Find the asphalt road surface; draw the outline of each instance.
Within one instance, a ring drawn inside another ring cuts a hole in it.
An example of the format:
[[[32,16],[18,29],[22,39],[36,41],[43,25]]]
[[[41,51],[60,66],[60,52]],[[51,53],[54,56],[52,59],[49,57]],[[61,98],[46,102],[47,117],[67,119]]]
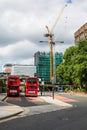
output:
[[[87,130],[87,97],[78,96],[74,95],[63,94],[59,94],[57,95],[65,97],[75,100],[75,102],[68,102],[74,106],[70,108],[57,110],[48,112],[42,113],[31,115],[30,116],[28,112],[26,116],[24,116],[18,117],[11,120],[7,120],[7,121],[1,123],[0,126],[0,130],[30,130],[28,129],[33,130]],[[46,105],[42,104],[44,105],[40,105],[45,107]],[[39,106],[35,106],[33,107],[37,107]],[[18,102],[20,102],[19,100]],[[22,101],[21,102],[22,104]]]

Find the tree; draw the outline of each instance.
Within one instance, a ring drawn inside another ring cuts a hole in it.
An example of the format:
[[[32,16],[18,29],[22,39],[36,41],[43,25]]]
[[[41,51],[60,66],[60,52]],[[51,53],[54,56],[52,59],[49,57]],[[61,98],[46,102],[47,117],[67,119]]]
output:
[[[61,83],[63,83],[64,75],[64,64],[62,62],[57,68],[56,72],[57,74],[58,81]]]
[[[77,73],[77,77],[78,77],[80,85],[83,87],[84,84],[87,85],[87,40],[83,40],[83,41],[78,42],[77,47],[78,45],[78,49],[77,54],[75,58],[75,68],[74,66],[75,70],[74,69],[75,73],[74,71],[74,77],[76,77],[75,74],[76,76],[75,71]],[[76,66],[78,66],[78,70],[77,67]]]
[[[6,77],[2,79],[0,79],[0,87],[2,91],[2,92],[6,92],[7,88],[6,86],[6,82],[7,78]]]
[[[57,67],[57,76],[59,80],[59,81],[63,81],[63,83],[74,84],[79,84],[83,87],[84,84],[87,85],[87,40],[83,40],[85,41],[79,41],[76,46],[69,47],[65,52],[63,58],[64,58],[64,62],[60,64],[61,65]]]
[[[74,58],[77,48],[78,47],[73,46],[69,48],[68,48],[64,54],[63,56],[64,60],[65,61],[61,64],[59,65],[61,66],[57,67],[57,76],[61,82],[62,79],[63,82],[62,83],[66,84],[70,84],[71,86],[72,82],[72,79],[73,75],[72,77],[73,71],[73,66],[74,62],[73,62],[75,58],[75,56]]]

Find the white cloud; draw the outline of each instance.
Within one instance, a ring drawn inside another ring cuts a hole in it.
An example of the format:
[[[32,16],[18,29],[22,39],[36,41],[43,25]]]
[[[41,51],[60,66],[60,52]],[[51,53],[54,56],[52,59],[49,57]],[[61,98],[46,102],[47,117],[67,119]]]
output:
[[[37,49],[37,45],[36,45],[33,43],[26,40],[22,40],[24,41],[21,41],[11,45],[11,44],[5,47],[0,48],[0,50],[4,50],[2,51],[0,51],[0,56],[5,57],[11,57],[16,58],[14,57],[22,59],[23,58],[27,57],[31,57],[33,53],[33,51],[36,51]]]
[[[45,41],[47,40],[48,41],[49,39],[44,37],[43,34],[48,32],[47,31],[44,25],[47,25],[51,29],[56,19],[60,13],[61,9],[64,5],[66,0],[39,0],[0,0],[0,59],[1,59],[0,63],[2,66],[2,64],[7,62],[22,63],[26,63],[28,64],[33,63],[33,57],[35,52],[38,51],[48,51],[50,50],[49,43],[45,43],[41,44],[38,42],[41,40]],[[86,18],[87,13],[87,9],[86,4],[87,6],[87,1],[85,0],[81,1],[83,0],[75,1],[77,0],[72,0],[72,4],[69,4],[67,8],[66,7],[54,30],[54,40],[63,41],[65,42],[65,44],[60,46],[60,45],[56,43],[55,50],[64,52],[68,47],[74,45],[74,32],[81,26],[85,23],[87,22],[87,16]]]
[[[28,58],[30,59],[25,59],[20,62],[20,64],[30,65],[34,65],[34,58]]]

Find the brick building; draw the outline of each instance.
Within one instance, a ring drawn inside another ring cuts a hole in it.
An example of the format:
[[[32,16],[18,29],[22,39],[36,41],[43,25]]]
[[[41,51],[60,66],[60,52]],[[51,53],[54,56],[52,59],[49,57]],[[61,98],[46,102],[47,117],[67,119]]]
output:
[[[78,29],[74,34],[75,39],[75,43],[79,42],[78,41],[87,39],[87,23],[86,23]]]

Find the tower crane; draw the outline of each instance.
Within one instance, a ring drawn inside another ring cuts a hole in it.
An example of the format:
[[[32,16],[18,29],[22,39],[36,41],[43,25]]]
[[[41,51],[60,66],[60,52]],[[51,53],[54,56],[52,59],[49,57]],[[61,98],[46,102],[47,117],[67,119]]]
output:
[[[55,45],[55,43],[53,39],[54,34],[53,36],[53,30],[55,29],[56,25],[60,19],[60,17],[61,17],[63,12],[65,8],[66,6],[67,8],[67,4],[65,4],[61,10],[61,11],[54,24],[51,29],[51,31],[47,25],[46,24],[47,33],[43,35],[46,37],[49,37],[50,51],[50,83],[52,81],[54,77],[53,72],[53,45]],[[39,41],[42,42],[47,42],[45,41]]]

